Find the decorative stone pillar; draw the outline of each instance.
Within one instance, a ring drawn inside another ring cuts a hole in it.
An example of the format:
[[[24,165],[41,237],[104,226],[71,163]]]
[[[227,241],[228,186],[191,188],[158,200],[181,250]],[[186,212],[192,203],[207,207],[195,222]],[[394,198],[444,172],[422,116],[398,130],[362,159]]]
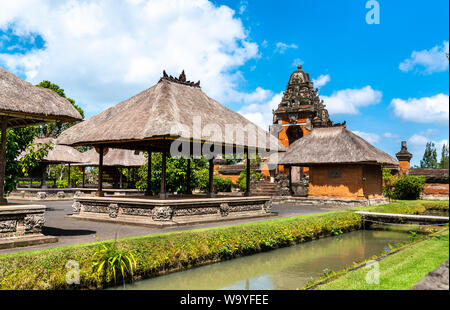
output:
[[[400,152],[397,153],[396,156],[399,162],[399,166],[400,170],[399,172],[400,176],[401,176],[405,175],[410,168],[410,162],[413,156],[407,149],[407,142],[402,140],[401,144],[401,148]]]

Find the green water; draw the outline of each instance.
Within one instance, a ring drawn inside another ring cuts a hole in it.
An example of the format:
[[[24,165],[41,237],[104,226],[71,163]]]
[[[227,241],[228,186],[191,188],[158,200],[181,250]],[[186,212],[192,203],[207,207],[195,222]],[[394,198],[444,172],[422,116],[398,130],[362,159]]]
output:
[[[272,251],[234,259],[153,278],[114,288],[116,289],[153,290],[216,290],[221,289],[226,290],[230,289],[243,290],[247,289],[258,290],[269,290],[296,289],[305,285],[308,280],[318,279],[327,270],[338,271],[350,266],[356,261],[361,261],[389,250],[388,245],[410,240],[410,236],[407,232],[384,230],[361,230],[334,237],[330,237]]]

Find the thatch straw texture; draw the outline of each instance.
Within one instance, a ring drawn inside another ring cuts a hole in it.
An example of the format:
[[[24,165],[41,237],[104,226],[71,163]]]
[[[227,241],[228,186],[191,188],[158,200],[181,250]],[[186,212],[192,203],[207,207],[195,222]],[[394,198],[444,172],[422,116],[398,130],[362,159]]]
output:
[[[117,149],[109,149],[106,155],[104,155],[103,162],[103,166],[116,167],[139,167],[143,165],[147,162],[146,158],[142,152],[138,154],[131,150]],[[83,160],[82,164],[77,164],[77,166],[99,166],[99,155],[94,148],[82,154],[83,155],[84,160]]]
[[[82,163],[84,160],[84,154],[80,152],[76,149],[72,147],[63,145],[56,144],[56,138],[38,138],[33,141],[35,151],[38,150],[39,144],[43,144],[52,143],[54,147],[48,152],[47,156],[44,157],[43,162],[51,164],[69,163],[71,164],[78,163]],[[19,159],[26,155],[29,151],[25,151],[19,155]]]
[[[279,164],[290,165],[298,165],[305,166],[319,164],[337,164],[360,163],[391,165],[398,165],[398,162],[391,156],[375,147],[360,137],[348,130],[342,126],[337,127],[321,128],[315,129],[309,134],[290,145],[285,153],[279,155]]]
[[[0,116],[7,116],[8,122],[7,127],[19,127],[47,122],[60,121],[69,122],[83,119],[79,113],[70,102],[51,90],[45,88],[37,87],[23,80],[0,67]]]
[[[194,87],[162,79],[157,84],[127,100],[120,103],[87,120],[72,127],[62,133],[58,139],[59,143],[73,146],[80,145],[102,145],[112,147],[138,149],[138,142],[147,141],[149,145],[165,139],[183,138],[190,141],[200,138],[204,142],[208,142],[232,145],[240,147],[276,149],[283,152],[284,148],[278,140],[267,132],[249,121],[241,115],[225,107],[218,102],[210,98],[198,87]],[[230,130],[225,130],[227,125],[236,125],[240,128],[248,125],[255,128],[256,136],[249,138],[245,134],[243,141],[236,140],[236,135],[231,135],[230,139],[226,139],[226,134],[230,134]],[[220,129],[220,135],[214,136],[206,130],[201,130],[208,124]],[[193,131],[197,128],[194,124],[194,118],[201,120],[200,134],[197,136]],[[183,129],[188,129],[183,132],[178,131]]]

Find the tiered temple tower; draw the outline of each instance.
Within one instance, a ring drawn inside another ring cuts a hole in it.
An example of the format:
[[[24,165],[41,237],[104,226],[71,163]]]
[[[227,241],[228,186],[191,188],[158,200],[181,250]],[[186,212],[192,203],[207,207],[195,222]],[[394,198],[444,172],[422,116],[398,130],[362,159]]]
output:
[[[273,111],[273,124],[270,128],[270,132],[275,136],[287,147],[295,141],[311,132],[313,128],[322,127],[328,127],[333,126],[333,122],[329,120],[329,115],[322,100],[320,100],[318,93],[318,88],[314,89],[314,86],[310,79],[309,74],[303,71],[300,64],[297,70],[291,74],[289,81],[283,96],[282,100],[277,109]]]

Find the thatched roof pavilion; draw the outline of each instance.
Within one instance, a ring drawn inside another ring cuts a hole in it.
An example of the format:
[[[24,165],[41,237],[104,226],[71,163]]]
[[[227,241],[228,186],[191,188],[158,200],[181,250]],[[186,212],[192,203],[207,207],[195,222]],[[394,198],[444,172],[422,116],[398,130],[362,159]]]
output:
[[[284,151],[282,144],[268,132],[260,128],[239,114],[227,108],[215,100],[207,96],[200,88],[200,82],[195,83],[187,81],[183,70],[179,78],[168,76],[164,71],[163,76],[156,85],[104,111],[84,122],[78,124],[64,131],[58,139],[58,143],[74,146],[87,145],[97,147],[99,152],[99,167],[103,166],[103,153],[105,148],[115,148],[137,150],[152,152],[163,152],[163,158],[161,190],[162,196],[166,196],[165,189],[165,158],[174,140],[186,142],[190,145],[189,155],[202,155],[194,146],[206,144],[223,147],[227,146],[232,147],[236,150],[261,150]],[[246,128],[254,131],[256,135],[249,137],[245,133],[241,139],[235,134],[230,134],[232,126],[240,133]],[[210,164],[210,194],[212,195],[213,158]],[[204,130],[211,125],[221,133]],[[217,154],[223,153],[223,150],[218,150]],[[101,186],[99,192],[101,196]]]
[[[332,196],[361,199],[375,197],[382,197],[382,165],[398,166],[398,162],[391,156],[375,147],[343,126],[336,127],[320,128],[314,129],[310,134],[298,140],[291,145],[284,154],[280,154],[279,163],[289,167],[296,166],[304,166],[309,167],[309,196]]]
[[[80,114],[69,101],[63,98],[51,90],[34,86],[0,67],[0,122],[1,126],[0,161],[0,203],[6,203],[4,197],[4,180],[6,160],[6,139],[7,129],[27,126],[58,121],[65,122],[71,122],[83,119]]]
[[[103,162],[103,166],[118,167],[128,168],[135,167],[140,167],[146,163],[146,159],[143,153],[140,152],[136,154],[133,150],[117,149],[109,149],[107,153],[104,156]],[[99,166],[99,155],[94,148],[82,154],[83,156],[83,160],[81,164],[77,164],[77,166]]]

